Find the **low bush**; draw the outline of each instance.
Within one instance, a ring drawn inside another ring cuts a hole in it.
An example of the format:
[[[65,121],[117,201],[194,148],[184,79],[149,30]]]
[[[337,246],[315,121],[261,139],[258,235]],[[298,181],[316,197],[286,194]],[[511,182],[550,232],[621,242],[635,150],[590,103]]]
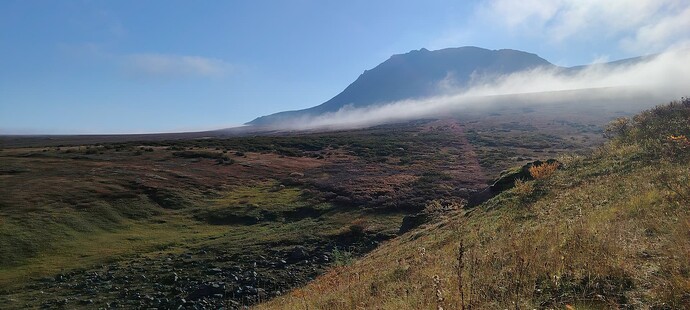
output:
[[[539,165],[534,165],[529,168],[529,172],[532,177],[537,180],[544,179],[548,178],[556,172],[560,165],[560,163],[556,162],[546,162]],[[517,187],[517,180],[516,185]]]
[[[173,152],[173,156],[184,158],[197,158],[218,159],[223,159],[223,154],[218,152],[206,151],[196,151],[186,150],[188,151],[183,151]]]
[[[686,160],[690,154],[690,142],[687,137],[690,136],[690,98],[684,97],[679,100],[647,110],[630,118],[619,118],[610,123],[605,130],[605,136],[612,139],[614,143],[625,145],[634,144],[640,146],[644,154],[649,157],[676,160]]]
[[[525,181],[521,179],[516,179],[515,182],[514,193],[522,197],[526,197],[530,195],[534,192],[535,187],[534,186],[534,182]]]
[[[342,250],[337,247],[335,247],[331,253],[332,261],[333,259],[333,264],[336,266],[345,266],[349,265],[353,263],[355,259],[354,256],[351,251],[343,250]]]

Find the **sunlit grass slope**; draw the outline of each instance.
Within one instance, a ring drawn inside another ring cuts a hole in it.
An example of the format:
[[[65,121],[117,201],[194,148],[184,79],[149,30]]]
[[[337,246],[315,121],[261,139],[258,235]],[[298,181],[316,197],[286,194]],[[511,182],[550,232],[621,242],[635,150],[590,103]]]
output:
[[[648,110],[630,119],[618,119],[606,130],[611,141],[588,156],[561,156],[562,169],[538,179],[524,182],[477,207],[443,214],[433,223],[388,242],[365,257],[349,265],[333,269],[307,286],[258,307],[262,309],[440,309],[577,308],[645,308],[674,309],[690,307],[690,155],[690,99]]]

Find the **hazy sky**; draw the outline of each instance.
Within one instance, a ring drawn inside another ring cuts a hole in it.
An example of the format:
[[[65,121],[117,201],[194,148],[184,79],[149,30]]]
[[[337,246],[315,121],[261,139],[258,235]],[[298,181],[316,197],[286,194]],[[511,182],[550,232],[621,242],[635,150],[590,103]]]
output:
[[[470,45],[493,49],[510,48],[533,52],[558,65],[568,66],[661,52],[671,47],[688,45],[690,33],[690,0],[597,1],[593,0],[385,1],[322,1],[312,0],[276,1],[23,1],[2,0],[0,4],[0,133],[132,133],[216,129],[241,124],[261,115],[318,105],[336,95],[363,72],[386,60],[389,56],[421,48],[435,49]]]

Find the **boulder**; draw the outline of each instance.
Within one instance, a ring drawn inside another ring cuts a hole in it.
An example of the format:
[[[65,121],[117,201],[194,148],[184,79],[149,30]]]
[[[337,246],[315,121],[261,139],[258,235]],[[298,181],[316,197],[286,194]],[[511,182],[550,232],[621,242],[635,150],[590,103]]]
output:
[[[402,234],[415,228],[425,223],[430,220],[429,214],[423,212],[417,214],[409,215],[405,216],[399,229],[399,234]]]
[[[539,160],[531,162],[526,164],[521,167],[517,167],[503,171],[490,187],[492,192],[496,193],[496,194],[511,188],[514,187],[515,181],[519,179],[528,180],[532,180],[533,178],[530,173],[529,169],[534,166],[538,166],[544,164],[551,164],[556,163],[560,169],[563,165],[555,159],[549,159],[544,162]]]
[[[292,261],[297,261],[305,259],[305,258],[309,257],[309,254],[305,247],[301,246],[296,246],[289,251],[289,259]]]
[[[532,180],[533,178],[528,170],[532,167],[541,165],[545,163],[550,164],[557,163],[559,170],[562,166],[561,163],[554,159],[549,159],[545,161],[536,160],[536,161],[530,162],[520,167],[516,167],[502,171],[498,178],[494,180],[493,184],[487,188],[470,196],[469,198],[467,207],[473,207],[482,203],[492,198],[502,192],[509,189],[513,188],[516,180],[520,179],[525,180]]]

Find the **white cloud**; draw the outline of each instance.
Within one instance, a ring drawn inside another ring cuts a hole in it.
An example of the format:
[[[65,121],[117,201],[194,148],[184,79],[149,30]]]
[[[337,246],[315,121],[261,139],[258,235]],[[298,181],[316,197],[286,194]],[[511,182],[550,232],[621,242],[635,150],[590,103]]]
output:
[[[646,48],[651,47],[659,49],[670,43],[672,46],[686,44],[690,41],[690,4],[674,14],[656,22],[644,25],[637,30],[634,36],[627,38],[623,41],[623,46],[628,49],[633,50],[642,50]]]
[[[545,23],[554,17],[557,13],[560,5],[558,1],[527,0],[523,1],[497,0],[486,3],[486,7],[480,7],[480,13],[488,15],[490,17],[499,17],[500,22],[509,27],[514,27],[530,25],[543,27]]]
[[[595,0],[492,0],[480,6],[476,13],[479,20],[484,20],[525,36],[537,36],[556,44],[572,39],[587,40],[609,39],[617,43],[620,47],[632,52],[643,53],[658,52],[681,42],[690,42],[690,2],[686,0],[609,0],[605,1]]]
[[[219,77],[231,72],[233,68],[230,64],[218,59],[195,56],[167,55],[162,54],[133,54],[125,57],[125,68],[130,74],[157,77]]]

